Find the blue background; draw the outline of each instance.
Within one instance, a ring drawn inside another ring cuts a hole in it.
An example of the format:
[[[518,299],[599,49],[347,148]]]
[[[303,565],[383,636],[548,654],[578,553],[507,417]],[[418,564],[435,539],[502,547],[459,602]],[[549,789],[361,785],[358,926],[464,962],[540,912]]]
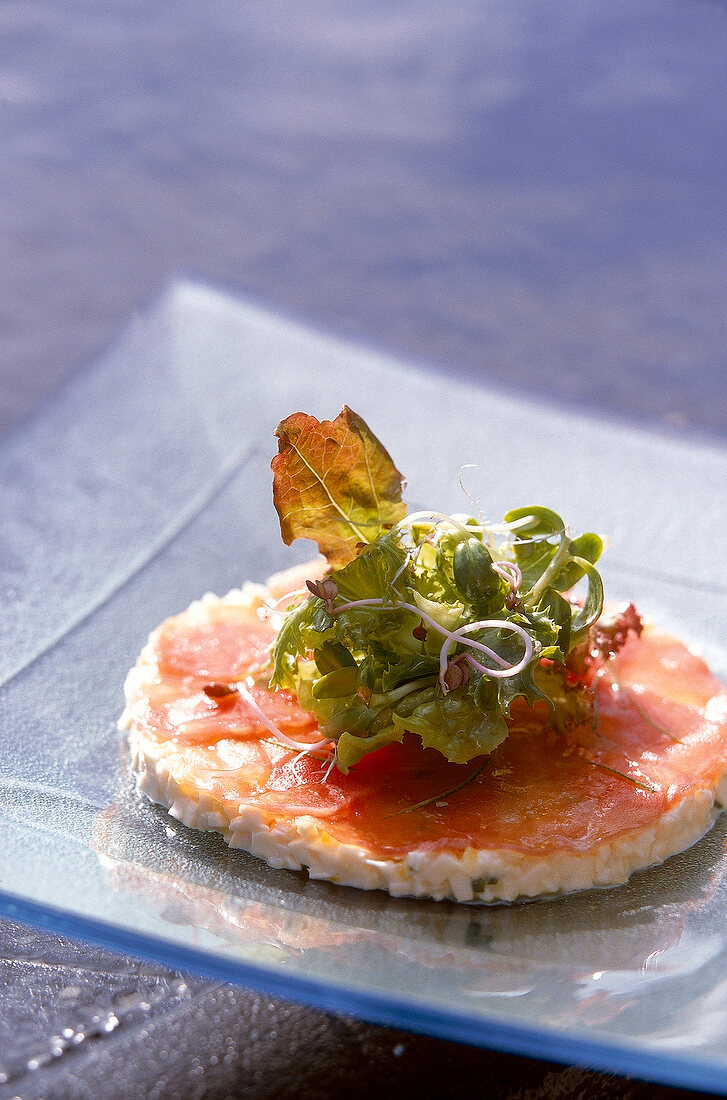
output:
[[[202,275],[336,331],[487,378],[500,386],[724,435],[727,418],[726,346],[727,240],[724,169],[727,158],[727,9],[718,0],[495,2],[404,0],[400,3],[278,0],[253,3],[131,0],[14,0],[0,9],[0,424],[7,423],[119,329],[135,307],[152,299],[176,272]]]

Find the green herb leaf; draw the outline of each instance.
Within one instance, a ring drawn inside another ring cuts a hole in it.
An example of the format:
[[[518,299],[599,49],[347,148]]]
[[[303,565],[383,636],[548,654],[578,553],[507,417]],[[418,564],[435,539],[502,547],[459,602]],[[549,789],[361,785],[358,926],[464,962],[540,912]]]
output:
[[[530,519],[530,521],[517,528],[518,537],[523,539],[540,538],[548,538],[560,535],[564,529],[564,524],[562,518],[552,510],[539,506],[523,507],[508,511],[503,518],[506,524],[513,524]]]
[[[357,667],[356,662],[349,650],[341,643],[325,641],[323,645],[314,651],[314,657],[318,670],[323,676],[335,670],[346,667]]]
[[[549,509],[538,507],[513,509],[503,517],[507,524],[519,524],[513,548],[515,559],[522,572],[522,590],[525,595],[531,592],[553,561],[564,537],[564,523],[560,516]]]
[[[588,578],[588,592],[583,607],[575,614],[572,624],[573,645],[577,644],[588,629],[600,616],[603,605],[604,595],[602,579],[597,569],[586,558],[575,557],[574,562]]]
[[[366,755],[394,741],[402,742],[404,734],[404,729],[398,729],[392,725],[387,727],[382,731],[369,737],[360,736],[346,731],[340,737],[337,744],[337,759],[341,770],[345,774],[353,767]]]
[[[556,626],[556,633],[550,644],[558,647],[560,651],[556,658],[563,661],[570,648],[570,643],[572,624],[572,607],[569,601],[554,588],[548,588],[541,598],[536,613],[545,617]]]
[[[404,655],[393,659],[384,672],[382,678],[382,692],[388,692],[394,690],[403,684],[429,676],[436,677],[439,670],[439,660],[425,655],[408,656]]]
[[[593,564],[599,560],[603,547],[603,542],[597,534],[591,533],[586,533],[571,541],[568,547],[568,554],[573,559],[580,557]],[[566,591],[573,587],[584,575],[584,570],[573,560],[562,568],[552,586],[560,592]]]

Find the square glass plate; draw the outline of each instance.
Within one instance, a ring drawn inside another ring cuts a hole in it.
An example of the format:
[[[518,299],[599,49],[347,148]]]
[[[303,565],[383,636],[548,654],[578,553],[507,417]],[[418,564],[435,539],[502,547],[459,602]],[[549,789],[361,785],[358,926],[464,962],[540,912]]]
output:
[[[192,283],[181,283],[131,326],[116,346],[4,441],[0,455],[4,496],[0,525],[1,911],[10,916],[170,964],[368,1018],[477,1044],[727,1092],[727,903],[725,827],[721,821],[696,847],[620,887],[511,907],[485,908],[402,899],[314,882],[228,849],[217,836],[190,832],[134,793],[124,742],[116,727],[124,677],[153,626],[207,590],[222,592],[311,555],[311,546],[283,547],[270,497],[272,432],[279,419],[298,408],[330,418],[347,402],[367,419],[409,477],[408,502],[454,510],[466,507],[457,483],[461,464],[474,463],[467,485],[493,519],[510,506],[539,502],[558,508],[575,528],[607,531],[613,541],[603,567],[608,588],[697,645],[723,679],[727,674],[722,521],[717,507],[727,482],[727,454],[720,449],[544,408],[338,342]]]

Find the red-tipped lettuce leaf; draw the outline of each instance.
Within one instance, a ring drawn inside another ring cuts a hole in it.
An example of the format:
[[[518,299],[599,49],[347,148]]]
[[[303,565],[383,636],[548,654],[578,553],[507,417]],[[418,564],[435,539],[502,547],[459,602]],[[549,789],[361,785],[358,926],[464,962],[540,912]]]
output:
[[[279,452],[272,460],[274,504],[279,516],[283,541],[288,544],[298,537],[314,540],[333,568],[340,568],[353,560],[362,544],[369,544],[407,514],[401,496],[405,482],[388,453],[363,420],[345,405],[342,411],[333,421],[322,421],[302,412],[294,413],[279,424],[275,433],[278,438]]]

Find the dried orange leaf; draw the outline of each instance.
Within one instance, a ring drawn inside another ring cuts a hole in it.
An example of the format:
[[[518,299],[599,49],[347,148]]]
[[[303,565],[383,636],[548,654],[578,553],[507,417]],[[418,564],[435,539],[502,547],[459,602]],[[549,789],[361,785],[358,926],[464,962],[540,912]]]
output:
[[[333,421],[320,421],[299,411],[281,422],[275,432],[279,442],[279,452],[273,459],[273,500],[280,519],[282,539],[289,545],[295,538],[313,539],[334,568],[340,568],[354,559],[362,544],[368,544],[407,514],[401,496],[405,482],[388,453],[361,418],[345,405],[342,411]]]

